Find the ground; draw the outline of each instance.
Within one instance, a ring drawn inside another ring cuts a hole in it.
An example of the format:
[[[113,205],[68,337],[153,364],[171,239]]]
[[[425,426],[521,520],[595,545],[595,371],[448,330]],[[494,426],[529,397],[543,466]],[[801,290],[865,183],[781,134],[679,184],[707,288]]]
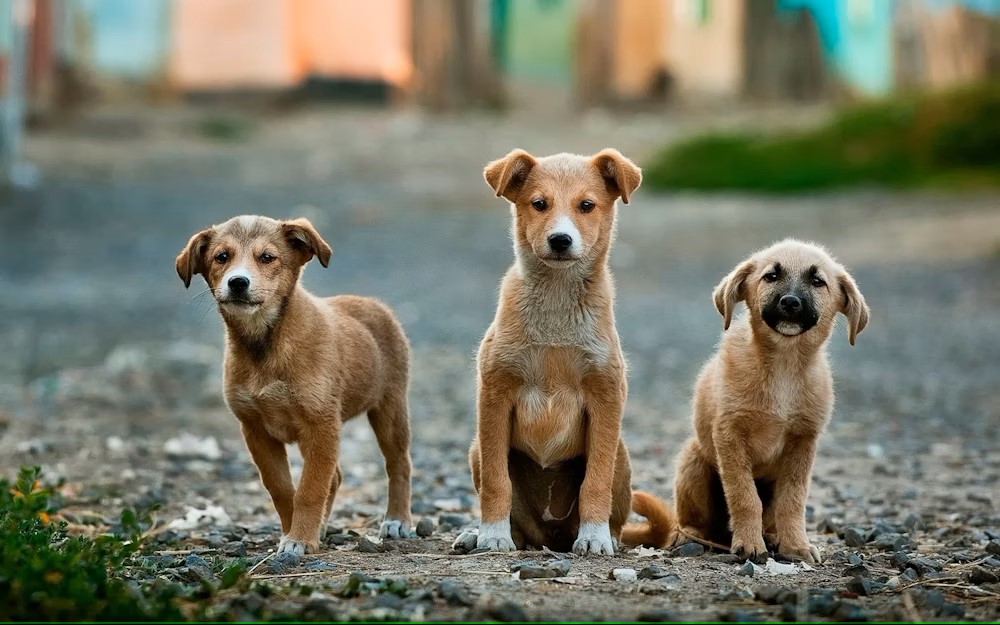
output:
[[[872,322],[851,348],[842,324],[830,343],[837,395],[836,413],[820,445],[809,503],[809,530],[825,562],[781,576],[755,571],[725,554],[626,550],[611,559],[544,553],[449,555],[451,540],[478,515],[465,456],[475,424],[473,355],[493,312],[498,281],[511,259],[507,207],[482,183],[481,165],[511,149],[593,152],[610,144],[641,161],[663,143],[708,123],[781,125],[809,115],[598,115],[539,118],[482,114],[453,118],[383,110],[315,109],[236,117],[246,136],[232,143],[206,136],[204,109],[173,108],[161,111],[105,110],[30,135],[26,154],[39,169],[39,185],[0,197],[0,318],[0,471],[11,476],[20,464],[40,464],[49,480],[65,479],[66,516],[80,531],[99,530],[124,505],[159,503],[164,524],[215,505],[225,511],[158,534],[158,559],[134,574],[185,580],[216,558],[249,557],[253,577],[278,588],[265,602],[257,591],[223,596],[223,607],[233,617],[273,614],[461,619],[645,619],[1000,618],[1000,492],[1000,386],[1000,199],[996,194],[894,193],[871,189],[786,197],[638,193],[623,207],[612,261],[618,288],[616,314],[631,373],[623,432],[632,452],[634,486],[670,498],[674,456],[690,431],[689,398],[694,376],[723,331],[709,293],[725,272],[753,250],[785,235],[820,240],[851,268],[872,308]],[[386,494],[382,464],[371,431],[362,418],[346,427],[341,464],[345,473],[324,551],[296,562],[272,557],[278,522],[221,396],[221,323],[200,283],[185,292],[172,261],[192,232],[241,212],[310,217],[335,249],[331,267],[309,266],[303,279],[314,292],[379,295],[397,311],[414,347],[411,398],[415,466],[413,512],[434,534],[393,543],[373,542]],[[513,563],[571,559],[570,571],[555,580],[517,580]],[[352,572],[407,582],[407,592],[368,582],[355,599],[336,596]],[[638,582],[609,579],[612,570],[650,568]]]

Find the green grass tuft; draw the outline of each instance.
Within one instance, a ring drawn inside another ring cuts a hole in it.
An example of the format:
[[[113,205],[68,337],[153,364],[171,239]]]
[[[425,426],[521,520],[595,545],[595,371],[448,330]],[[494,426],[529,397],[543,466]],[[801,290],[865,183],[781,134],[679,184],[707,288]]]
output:
[[[781,193],[874,183],[894,187],[936,186],[959,187],[1000,186],[1000,83],[966,88],[948,93],[903,97],[851,108],[840,113],[824,125],[815,129],[765,136],[747,132],[703,135],[669,147],[656,156],[644,170],[644,182],[655,189],[740,190]]]

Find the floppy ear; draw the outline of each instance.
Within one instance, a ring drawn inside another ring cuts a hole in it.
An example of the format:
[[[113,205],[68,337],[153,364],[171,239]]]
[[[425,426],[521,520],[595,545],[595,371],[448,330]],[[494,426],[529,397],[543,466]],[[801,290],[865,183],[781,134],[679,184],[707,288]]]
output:
[[[537,162],[529,153],[522,149],[515,149],[502,158],[493,161],[486,165],[483,172],[486,180],[496,193],[497,197],[503,197],[513,202],[513,195],[520,189],[529,173]]]
[[[323,267],[327,267],[332,253],[332,248],[318,233],[309,220],[305,218],[296,219],[282,222],[282,228],[286,238],[294,249],[302,253],[302,264],[307,263],[315,254]]]
[[[210,228],[193,235],[186,246],[178,255],[175,262],[176,271],[186,287],[189,287],[194,274],[203,274],[208,270],[205,256],[214,234],[214,228]]]
[[[628,204],[630,196],[640,186],[642,179],[641,169],[629,159],[613,148],[607,148],[594,155],[592,161],[611,189],[620,196],[624,204]]]
[[[745,299],[745,282],[747,278],[753,271],[755,266],[753,260],[747,260],[738,266],[718,284],[713,293],[714,303],[719,312],[724,318],[724,331],[730,327],[733,311],[737,303]]]
[[[838,282],[842,291],[844,300],[840,311],[848,318],[849,336],[849,341],[852,347],[855,343],[856,337],[867,325],[870,319],[870,309],[853,278],[845,272],[838,275]]]

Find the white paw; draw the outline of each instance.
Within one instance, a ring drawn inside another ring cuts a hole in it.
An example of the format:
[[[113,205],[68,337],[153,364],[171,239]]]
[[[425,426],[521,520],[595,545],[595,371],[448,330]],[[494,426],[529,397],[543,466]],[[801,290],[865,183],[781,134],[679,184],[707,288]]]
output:
[[[407,538],[411,537],[411,529],[406,521],[391,519],[386,519],[381,524],[379,532],[379,537],[385,539],[394,539]]]
[[[509,517],[500,521],[492,522],[481,522],[476,546],[480,549],[486,549],[492,551],[515,551],[516,547],[512,541]]]
[[[611,535],[608,523],[584,523],[580,526],[578,537],[573,545],[573,552],[578,555],[614,555],[615,551],[614,542]]]
[[[277,554],[284,553],[292,553],[298,556],[301,556],[305,554],[307,550],[307,546],[305,542],[293,540],[283,535],[280,540],[277,550]]]

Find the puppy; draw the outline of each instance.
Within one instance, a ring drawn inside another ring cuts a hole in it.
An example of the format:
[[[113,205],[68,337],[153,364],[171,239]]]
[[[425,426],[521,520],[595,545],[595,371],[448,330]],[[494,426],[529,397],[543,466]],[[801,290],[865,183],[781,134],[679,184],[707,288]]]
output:
[[[662,515],[621,535],[631,499],[629,455],[621,436],[622,414],[627,394],[626,369],[613,314],[614,291],[608,256],[615,230],[617,199],[626,204],[641,182],[641,170],[617,151],[609,148],[590,157],[566,154],[537,158],[520,149],[486,165],[484,176],[497,195],[511,202],[515,262],[503,278],[496,316],[481,344],[478,355],[478,429],[470,450],[472,479],[480,498],[482,516],[476,547],[504,552],[534,546],[585,554],[613,555],[615,538],[628,542],[639,537],[665,538],[671,521]],[[647,502],[645,494],[637,493],[640,507]]]
[[[766,553],[765,533],[777,543],[777,553],[819,562],[819,550],[808,542],[805,525],[805,508],[817,441],[831,414],[834,398],[826,348],[838,311],[847,317],[850,344],[869,322],[870,311],[852,276],[820,246],[787,239],[757,253],[736,267],[714,290],[714,303],[724,319],[725,332],[718,350],[699,373],[693,401],[695,434],[686,444],[678,459],[674,489],[679,535],[730,544],[732,552],[750,558]],[[734,309],[743,300],[748,312],[731,324]]]
[[[195,234],[176,259],[176,270],[187,288],[195,274],[201,274],[215,298],[226,328],[224,371],[226,401],[240,422],[244,439],[278,513],[283,533],[278,551],[300,554],[317,549],[341,479],[337,455],[342,421],[366,412],[384,457],[389,486],[388,507],[379,535],[388,538],[408,537],[410,530],[410,437],[407,399],[410,350],[403,330],[390,309],[375,299],[347,295],[322,299],[311,294],[299,283],[303,266],[315,256],[327,267],[332,250],[307,220],[280,221],[260,216],[240,216]],[[293,487],[284,445],[298,443],[305,462],[298,488]]]

